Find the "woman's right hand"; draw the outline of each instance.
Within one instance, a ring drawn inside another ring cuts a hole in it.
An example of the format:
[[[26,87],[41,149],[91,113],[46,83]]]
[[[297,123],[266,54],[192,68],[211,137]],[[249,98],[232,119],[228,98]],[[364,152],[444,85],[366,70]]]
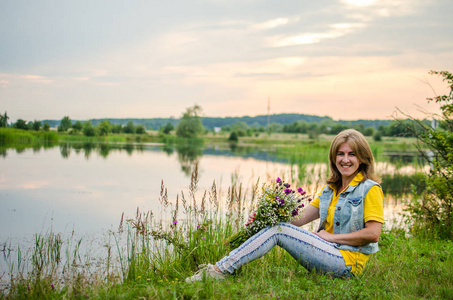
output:
[[[247,226],[252,223],[253,223],[254,219],[255,219],[256,211],[253,211],[249,216],[247,222],[246,221],[245,226]]]

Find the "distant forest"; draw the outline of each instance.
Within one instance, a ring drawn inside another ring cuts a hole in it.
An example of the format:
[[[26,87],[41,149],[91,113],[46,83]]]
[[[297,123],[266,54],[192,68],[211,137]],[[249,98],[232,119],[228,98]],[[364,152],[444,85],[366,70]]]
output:
[[[239,122],[243,122],[249,126],[258,128],[262,127],[266,128],[269,125],[275,124],[288,125],[298,122],[315,123],[322,123],[330,125],[339,124],[354,127],[361,124],[366,128],[371,127],[378,130],[379,126],[387,126],[390,124],[391,120],[365,120],[361,119],[352,121],[346,120],[341,120],[335,121],[331,118],[326,116],[322,117],[320,116],[301,114],[274,114],[270,115],[261,115],[253,117],[248,116],[238,117],[201,117],[202,125],[208,130],[212,130],[217,127],[220,128],[234,125]],[[97,126],[103,121],[107,120],[112,124],[125,125],[129,122],[133,122],[136,125],[142,125],[149,130],[158,130],[169,123],[176,127],[179,122],[179,119],[173,118],[126,118],[122,119],[112,118],[104,118],[102,119],[92,119],[90,120],[93,126]],[[61,120],[42,120],[42,123],[48,123],[52,127],[59,127]],[[86,120],[80,120],[83,124]],[[78,120],[73,120],[71,121],[75,122]]]

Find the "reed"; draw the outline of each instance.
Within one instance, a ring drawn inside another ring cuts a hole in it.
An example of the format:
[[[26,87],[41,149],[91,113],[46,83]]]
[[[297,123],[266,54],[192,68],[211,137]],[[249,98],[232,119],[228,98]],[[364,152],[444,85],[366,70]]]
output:
[[[40,143],[54,143],[58,141],[58,136],[55,132],[37,131],[28,131],[19,129],[9,128],[0,128],[0,146],[4,146],[27,145],[32,145]]]

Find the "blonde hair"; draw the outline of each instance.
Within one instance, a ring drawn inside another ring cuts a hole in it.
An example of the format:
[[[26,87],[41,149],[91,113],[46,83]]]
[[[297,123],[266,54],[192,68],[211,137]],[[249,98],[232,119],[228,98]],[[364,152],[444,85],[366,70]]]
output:
[[[354,152],[360,163],[357,172],[362,172],[364,177],[362,182],[368,179],[374,180],[379,183],[381,182],[380,178],[375,173],[375,161],[369,144],[363,134],[353,129],[348,129],[339,133],[332,141],[329,152],[329,157],[330,175],[327,181],[328,184],[334,185],[337,189],[341,187],[342,183],[342,177],[336,166],[336,157],[341,144],[348,143]]]

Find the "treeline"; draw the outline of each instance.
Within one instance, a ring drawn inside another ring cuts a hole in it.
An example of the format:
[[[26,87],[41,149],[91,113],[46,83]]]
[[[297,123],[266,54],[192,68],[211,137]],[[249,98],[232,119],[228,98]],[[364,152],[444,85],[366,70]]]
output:
[[[121,133],[130,134],[145,134],[147,129],[142,125],[136,125],[130,120],[125,126],[117,124],[112,124],[107,120],[102,121],[97,125],[93,125],[91,121],[87,121],[82,123],[81,121],[75,121],[74,124],[68,116],[64,116],[57,128],[58,132],[68,132],[72,134],[82,134],[86,136],[106,136],[112,133],[117,134]]]
[[[41,122],[36,120],[28,122],[22,119],[18,119],[16,122],[11,125],[11,127],[24,130],[29,130],[40,131],[42,128],[45,132],[50,130],[50,124]],[[0,128],[3,127],[9,127],[8,121],[9,117],[6,112],[2,115],[0,115]]]
[[[213,131],[217,133],[221,132],[228,133],[235,139],[240,137],[257,135],[262,132],[275,133],[297,133],[308,134],[311,138],[315,138],[322,134],[336,134],[347,128],[354,128],[367,136],[371,136],[378,141],[385,136],[393,136],[408,137],[413,136],[413,132],[408,129],[409,123],[386,120],[375,120],[335,121],[329,117],[324,117],[300,114],[275,114],[270,116],[213,118],[196,115],[196,119],[200,121],[205,132]],[[169,118],[149,119],[98,119],[86,121],[72,121],[69,116],[65,116],[61,120],[27,121],[19,118],[11,127],[27,130],[41,130],[48,131],[52,128],[57,128],[58,132],[68,132],[72,134],[82,134],[86,136],[104,136],[111,133],[144,134],[148,130],[158,130],[164,134],[169,134],[176,129],[178,135],[185,136],[185,134],[181,134],[181,127],[194,127],[190,125],[180,126],[182,122],[188,122],[184,116],[180,119]],[[8,118],[6,111],[0,118],[0,127],[8,127]]]
[[[216,128],[231,126],[241,121],[250,127],[261,128],[268,128],[268,125],[275,124],[287,125],[295,122],[320,123],[322,122],[343,124],[351,127],[362,123],[365,127],[373,127],[376,129],[381,125],[387,126],[390,121],[388,120],[359,120],[349,121],[343,120],[335,121],[331,118],[326,116],[322,117],[318,116],[302,114],[275,114],[271,115],[261,115],[253,117],[248,116],[238,117],[207,117],[199,116],[203,126],[207,130],[213,130]],[[149,130],[158,130],[170,123],[175,129],[181,119],[179,118],[150,118],[146,119],[142,118],[127,118],[123,119],[107,118],[102,119],[91,119],[90,121],[93,126],[97,126],[104,121],[108,121],[113,125],[119,125],[124,126],[128,123],[131,122],[136,125],[142,125]],[[42,123],[47,123],[52,127],[57,128],[60,124],[61,120],[43,120]]]
[[[57,132],[67,132],[75,135],[82,134],[86,136],[105,136],[111,133],[141,134],[145,134],[147,129],[142,125],[136,125],[130,120],[126,125],[112,124],[107,120],[102,121],[98,125],[94,125],[89,121],[82,122],[78,121],[73,122],[68,115],[58,121]],[[50,131],[51,125],[45,121],[44,122],[35,120],[33,121],[28,121],[21,119],[19,119],[14,123],[9,126],[7,121],[9,118],[5,111],[4,115],[0,115],[0,127],[11,127],[13,128],[30,131]]]
[[[361,132],[366,136],[372,136],[376,141],[380,141],[383,136],[392,137],[413,137],[414,135],[412,128],[413,126],[413,122],[405,121],[387,121],[388,125],[380,125],[376,128],[372,126],[365,127],[364,123],[354,122],[348,122],[342,123],[331,120],[325,120],[320,122],[315,122],[297,121],[290,124],[283,125],[278,123],[272,123],[266,128],[262,126],[258,127],[254,126],[250,126],[244,122],[237,122],[231,126],[226,126],[222,127],[222,131],[231,133],[231,139],[234,140],[240,137],[257,135],[262,132],[268,132],[272,133],[276,132],[287,133],[295,133],[308,134],[310,138],[316,139],[319,135],[324,134],[336,135],[344,129],[353,128]]]

